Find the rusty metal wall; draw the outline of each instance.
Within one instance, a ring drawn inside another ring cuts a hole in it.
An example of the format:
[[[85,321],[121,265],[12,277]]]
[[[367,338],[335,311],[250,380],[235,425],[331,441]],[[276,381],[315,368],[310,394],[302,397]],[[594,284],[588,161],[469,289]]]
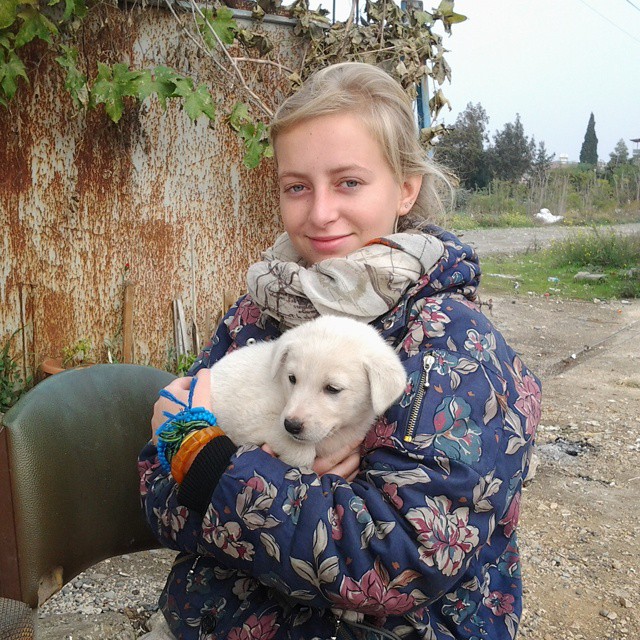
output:
[[[24,326],[13,350],[24,353],[24,371],[32,373],[45,356],[59,356],[63,348],[85,337],[91,341],[97,361],[106,361],[105,341],[113,342],[121,355],[125,283],[132,285],[134,362],[165,368],[173,345],[172,300],[183,299],[187,322],[194,318],[204,341],[221,309],[223,291],[243,291],[246,268],[274,238],[280,229],[274,171],[270,161],[251,171],[242,165],[242,146],[226,124],[217,122],[212,128],[204,117],[194,124],[174,103],[164,113],[155,98],[127,111],[118,125],[111,122],[101,108],[80,114],[63,89],[63,77],[44,51],[35,51],[37,66],[28,88],[22,87],[8,111],[0,108],[0,339]],[[180,35],[171,14],[154,8],[126,12],[107,6],[84,50],[87,59],[127,60],[138,69],[164,63],[214,86],[215,70]],[[285,53],[290,50],[290,26],[266,25]],[[216,97],[223,102],[234,98],[221,90]]]

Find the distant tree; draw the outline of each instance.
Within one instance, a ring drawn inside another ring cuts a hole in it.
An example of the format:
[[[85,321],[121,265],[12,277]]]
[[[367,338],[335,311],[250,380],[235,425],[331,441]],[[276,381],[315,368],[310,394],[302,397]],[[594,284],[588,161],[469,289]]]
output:
[[[623,138],[621,138],[617,143],[615,147],[613,152],[610,153],[610,159],[607,167],[614,168],[617,166],[623,165],[629,163],[629,150]]]
[[[537,146],[537,150],[535,152],[531,168],[533,173],[537,175],[545,175],[549,172],[553,160],[556,154],[548,154],[544,141],[540,141]],[[531,141],[535,148],[535,141],[533,137]]]
[[[487,130],[489,122],[486,112],[480,103],[476,104],[468,103],[464,111],[459,114],[452,129],[446,135],[442,135],[435,148],[435,157],[438,162],[452,170],[458,177],[463,185],[469,189],[481,188],[487,185],[490,180],[485,146],[488,142]]]
[[[535,151],[532,163],[528,182],[529,188],[529,200],[532,213],[537,212],[547,203],[551,170],[551,164],[556,154],[548,154],[544,141],[540,141],[536,147],[534,138],[532,136],[531,144]]]
[[[535,141],[529,139],[524,133],[524,129],[519,114],[516,114],[516,119],[514,123],[506,123],[503,129],[494,133],[494,142],[490,152],[492,174],[494,178],[511,182],[518,182],[531,168],[535,151]]]
[[[597,147],[598,143],[598,139],[596,135],[594,114],[591,112],[579,157],[580,163],[592,165],[597,165],[598,159]]]

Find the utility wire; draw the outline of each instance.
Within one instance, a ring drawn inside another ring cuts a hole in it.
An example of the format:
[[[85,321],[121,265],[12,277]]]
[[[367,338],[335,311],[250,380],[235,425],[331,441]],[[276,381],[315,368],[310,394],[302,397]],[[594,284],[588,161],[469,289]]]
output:
[[[595,13],[608,22],[613,26],[632,39],[640,44],[640,39],[633,35],[628,32],[620,27],[603,14],[595,9],[584,0],[577,0]],[[625,1],[630,2],[630,0]]]
[[[629,0],[625,0],[627,3],[637,10],[640,11],[640,7],[635,4]]]

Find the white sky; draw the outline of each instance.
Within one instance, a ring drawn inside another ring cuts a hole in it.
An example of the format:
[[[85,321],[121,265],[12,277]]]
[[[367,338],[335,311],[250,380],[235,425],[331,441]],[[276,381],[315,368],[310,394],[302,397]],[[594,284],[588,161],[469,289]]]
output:
[[[468,17],[468,21],[454,26],[452,36],[445,36],[445,45],[449,52],[446,57],[452,69],[452,83],[444,85],[443,90],[453,106],[451,113],[445,108],[438,119],[450,125],[469,102],[481,103],[488,115],[491,133],[520,114],[526,135],[545,141],[548,152],[568,155],[570,161],[577,161],[590,114],[595,116],[599,159],[607,161],[618,140],[623,137],[630,151],[635,147],[629,138],[640,138],[640,0],[455,0],[455,11]],[[429,11],[440,0],[424,0],[424,8]],[[350,5],[347,0],[337,0],[338,6]],[[323,0],[323,6],[331,9],[331,0]]]

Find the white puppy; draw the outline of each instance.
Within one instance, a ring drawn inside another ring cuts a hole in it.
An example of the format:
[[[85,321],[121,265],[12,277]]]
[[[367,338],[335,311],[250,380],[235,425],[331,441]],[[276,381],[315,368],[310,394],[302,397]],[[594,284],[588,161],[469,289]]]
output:
[[[225,356],[211,368],[211,389],[213,410],[219,425],[236,445],[268,443],[283,461],[293,466],[311,467],[316,455],[327,456],[349,442],[364,437],[378,415],[382,414],[403,392],[406,382],[406,373],[398,357],[373,328],[364,323],[343,317],[322,316],[289,330],[276,340],[263,342],[241,348]]]

